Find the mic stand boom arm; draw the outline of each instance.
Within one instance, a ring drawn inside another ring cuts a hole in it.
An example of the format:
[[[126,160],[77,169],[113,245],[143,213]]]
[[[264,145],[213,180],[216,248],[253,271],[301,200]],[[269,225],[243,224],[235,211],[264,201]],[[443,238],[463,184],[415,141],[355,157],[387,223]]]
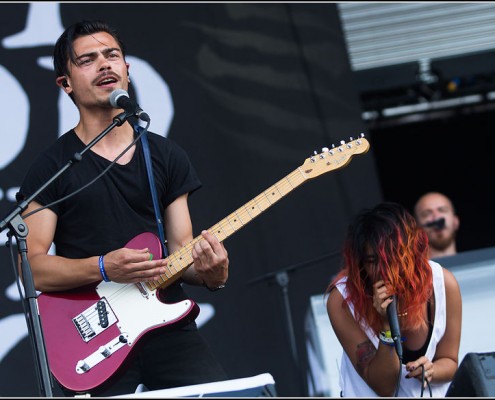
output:
[[[30,202],[38,196],[50,184],[71,166],[76,162],[81,161],[83,155],[116,126],[120,126],[132,115],[128,113],[124,112],[114,117],[113,122],[84,148],[80,153],[75,153],[72,159],[34,193],[25,200],[21,201],[7,217],[0,221],[0,232],[9,227],[9,235],[15,235],[19,253],[21,260],[21,271],[25,295],[25,299],[28,307],[25,315],[34,355],[36,372],[38,376],[40,388],[40,395],[44,397],[53,397],[51,386],[51,377],[45,348],[43,335],[36,301],[37,295],[27,254],[27,245],[26,240],[28,232],[28,228],[21,216],[21,213],[26,210]],[[23,295],[20,293],[22,299]]]
[[[55,180],[70,167],[76,162],[81,161],[83,155],[90,149],[116,126],[121,126],[131,114],[123,112],[114,117],[113,122],[93,140],[79,153],[75,153],[72,159],[44,184],[33,194],[27,199],[19,203],[7,217],[0,222],[0,232],[1,232],[12,223],[13,219],[20,215],[28,206],[30,202],[42,192]],[[17,231],[13,226],[12,228]],[[23,233],[23,230],[19,231]]]

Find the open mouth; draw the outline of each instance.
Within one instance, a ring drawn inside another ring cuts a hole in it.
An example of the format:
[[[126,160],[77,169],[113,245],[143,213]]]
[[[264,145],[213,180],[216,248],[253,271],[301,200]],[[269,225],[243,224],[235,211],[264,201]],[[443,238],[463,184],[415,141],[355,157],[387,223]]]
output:
[[[116,79],[112,77],[108,77],[101,80],[97,83],[97,86],[102,86],[112,84],[117,82],[117,79]]]

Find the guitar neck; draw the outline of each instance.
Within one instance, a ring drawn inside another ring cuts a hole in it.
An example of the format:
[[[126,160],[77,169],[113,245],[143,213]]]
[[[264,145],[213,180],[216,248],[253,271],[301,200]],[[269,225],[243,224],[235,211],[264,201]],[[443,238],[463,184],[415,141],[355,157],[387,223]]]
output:
[[[253,199],[232,213],[208,230],[221,242],[243,227],[249,222],[265,211],[282,198],[306,181],[327,172],[344,167],[349,163],[352,156],[356,154],[365,154],[369,148],[369,144],[362,133],[361,138],[346,143],[342,140],[340,146],[331,149],[325,148],[319,155],[315,155],[305,160],[304,164],[270,187]],[[193,264],[192,251],[193,247],[198,241],[202,240],[202,236],[198,236],[189,243],[169,256],[165,274],[161,274],[161,282],[146,283],[150,289],[164,288],[179,278],[186,268]]]
[[[239,230],[255,218],[303,183],[308,179],[299,167],[291,173],[236,210],[216,224],[208,229],[221,242]],[[168,264],[165,274],[161,274],[162,282],[148,282],[147,285],[152,289],[164,288],[168,286],[180,277],[187,267],[193,263],[192,250],[194,244],[203,239],[201,235],[199,235],[186,245],[168,256]]]

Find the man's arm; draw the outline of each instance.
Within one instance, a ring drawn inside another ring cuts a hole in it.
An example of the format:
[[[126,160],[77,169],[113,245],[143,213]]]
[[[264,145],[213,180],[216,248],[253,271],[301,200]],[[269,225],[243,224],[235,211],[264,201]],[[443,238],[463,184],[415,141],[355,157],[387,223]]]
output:
[[[27,238],[28,257],[30,264],[36,289],[43,292],[58,291],[64,291],[102,280],[98,262],[99,255],[81,259],[71,259],[55,255],[48,254],[54,237],[57,224],[57,215],[49,209],[45,209],[32,215],[25,219],[29,231]],[[110,280],[121,283],[131,283],[135,282],[159,280],[161,274],[165,273],[166,260],[156,260],[150,261],[148,249],[135,250],[123,248],[107,253],[104,257],[104,265],[106,274]],[[24,213],[29,212],[40,207],[36,202],[32,202]]]
[[[26,218],[25,221],[28,226],[29,231],[27,237],[27,241],[28,257],[30,264],[36,289],[43,292],[47,291],[65,290],[93,282],[102,278],[99,276],[98,257],[93,257],[82,260],[72,260],[48,254],[50,248],[52,244],[57,223],[57,215],[52,211],[47,208]],[[28,213],[41,206],[35,202],[31,202],[25,213]]]

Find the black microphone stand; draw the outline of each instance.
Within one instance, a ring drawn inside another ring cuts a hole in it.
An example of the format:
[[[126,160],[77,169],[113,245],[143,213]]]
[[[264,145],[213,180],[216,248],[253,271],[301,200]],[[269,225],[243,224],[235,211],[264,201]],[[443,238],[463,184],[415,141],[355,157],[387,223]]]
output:
[[[341,254],[341,252],[334,252],[321,256],[317,258],[296,264],[283,268],[277,271],[265,274],[248,282],[248,286],[263,281],[269,281],[274,279],[282,290],[282,296],[286,322],[286,327],[289,339],[292,357],[297,375],[301,382],[301,388],[306,391],[306,387],[303,374],[299,367],[299,360],[295,334],[290,303],[288,286],[290,281],[289,274],[303,267],[309,266],[326,259],[332,258]]]
[[[75,153],[72,159],[44,184],[33,194],[25,200],[19,202],[12,212],[0,222],[0,232],[9,227],[9,235],[15,236],[19,254],[21,259],[21,267],[22,279],[24,287],[25,297],[24,301],[27,303],[27,310],[24,306],[26,320],[33,350],[35,362],[35,368],[38,375],[40,388],[40,395],[46,397],[53,397],[51,377],[44,341],[43,333],[40,321],[36,299],[37,295],[35,288],[30,265],[27,255],[27,244],[26,240],[28,233],[28,228],[20,214],[27,209],[28,205],[56,179],[76,162],[81,161],[83,155],[116,126],[120,126],[133,114],[129,113],[123,112],[116,116],[111,124],[94,139],[79,153]],[[20,293],[22,299],[24,294]]]

